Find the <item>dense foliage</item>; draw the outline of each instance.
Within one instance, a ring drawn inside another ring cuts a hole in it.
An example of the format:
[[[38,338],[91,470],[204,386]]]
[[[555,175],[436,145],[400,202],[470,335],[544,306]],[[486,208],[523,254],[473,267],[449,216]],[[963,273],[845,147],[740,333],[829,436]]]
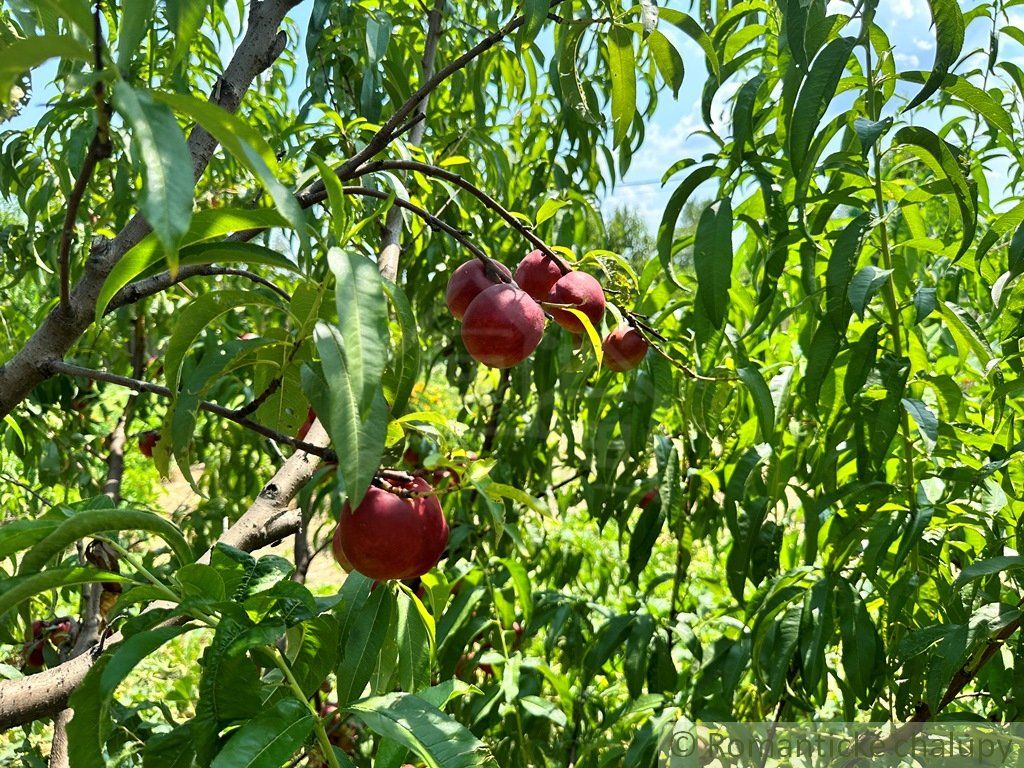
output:
[[[286,766],[293,757],[335,765],[654,765],[662,735],[681,716],[704,720],[835,719],[905,722],[948,715],[1013,722],[1023,715],[1021,413],[1024,223],[1021,189],[1024,71],[1014,63],[1023,0],[929,0],[935,58],[930,71],[899,71],[878,1],[746,0],[624,4],[612,0],[392,3],[374,1],[98,2],[99,17],[84,0],[4,2],[0,92],[11,92],[0,160],[3,213],[0,492],[2,557],[0,723],[13,727],[2,755],[39,765],[63,698],[31,708],[32,680],[62,681],[93,640],[105,645],[70,697],[70,765]],[[443,296],[453,269],[479,252],[511,267],[540,245],[601,280],[610,303],[604,324],[576,338],[550,323],[536,352],[518,367],[492,371],[468,357]],[[338,570],[330,585],[306,580],[313,554],[325,559],[339,515],[392,470],[430,478],[452,530],[444,558],[420,580],[380,582]],[[659,103],[678,93],[685,79],[701,83],[702,157],[665,158],[666,211],[654,237],[630,214],[602,215],[600,201],[627,172]],[[639,370],[618,374],[601,365],[600,336],[623,322],[635,325],[653,345]],[[184,477],[198,498],[172,512],[158,505],[157,473]],[[240,546],[233,523],[281,502],[274,516]],[[266,485],[277,467],[304,463],[293,489]],[[293,557],[246,551],[295,533]],[[141,671],[158,668],[178,678],[161,688]],[[302,429],[312,407],[329,435]],[[148,430],[152,462],[134,446]],[[381,256],[397,238],[402,256]]]

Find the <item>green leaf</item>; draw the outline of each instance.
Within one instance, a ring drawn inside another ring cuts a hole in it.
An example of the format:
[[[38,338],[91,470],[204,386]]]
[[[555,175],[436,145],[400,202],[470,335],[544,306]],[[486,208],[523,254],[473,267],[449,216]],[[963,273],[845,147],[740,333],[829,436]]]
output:
[[[853,308],[850,301],[849,289],[856,265],[859,259],[865,233],[869,226],[871,216],[865,213],[859,215],[844,228],[835,239],[829,259],[826,272],[826,314],[833,325],[840,334],[845,334]]]
[[[893,270],[880,268],[873,265],[868,265],[859,270],[850,282],[848,290],[848,298],[852,307],[863,320],[866,309],[871,300],[889,279]]]
[[[46,563],[69,546],[89,536],[100,533],[127,530],[147,531],[157,534],[169,545],[180,565],[193,562],[195,558],[190,547],[176,526],[158,515],[147,511],[131,509],[96,509],[80,511],[65,521],[24,555],[18,572],[23,574],[41,570]]]
[[[334,672],[338,661],[340,638],[340,626],[336,617],[329,614],[323,614],[303,623],[301,641],[298,651],[291,665],[293,673],[306,696],[312,696],[330,673]]]
[[[203,294],[176,313],[174,328],[167,345],[164,357],[164,369],[166,385],[174,392],[178,391],[182,364],[185,356],[195,340],[214,320],[230,311],[246,306],[260,305],[265,306],[276,306],[275,300],[258,291],[226,289]]]
[[[965,253],[973,240],[977,225],[978,206],[976,185],[964,172],[964,166],[961,162],[963,155],[960,150],[928,129],[918,126],[904,127],[896,133],[895,140],[918,157],[935,172],[946,176],[950,183],[953,193],[958,205],[963,229],[960,247],[954,256],[958,259]]]
[[[360,415],[366,414],[378,393],[387,356],[388,333],[387,326],[387,303],[382,279],[376,266],[364,256],[355,252],[332,248],[328,254],[328,264],[336,279],[335,296],[347,373]]]
[[[713,205],[706,208],[700,218],[695,237],[693,259],[698,285],[697,300],[703,307],[712,325],[719,329],[723,327],[729,304],[729,292],[732,280],[733,258],[732,230],[733,226],[731,202],[727,197],[719,203],[717,211]]]
[[[832,372],[832,365],[841,346],[840,336],[837,330],[830,322],[825,321],[820,323],[813,336],[806,352],[807,363],[803,383],[810,405],[815,408],[819,401],[821,389],[827,377]]]
[[[987,371],[988,367],[992,360],[992,353],[976,325],[974,319],[963,309],[948,301],[939,303],[939,311],[956,343],[961,360],[965,359],[969,352],[973,352],[977,359],[983,371]]]
[[[188,115],[211,135],[263,184],[281,215],[300,236],[300,243],[305,247],[306,243],[304,214],[295,196],[278,180],[279,168],[274,151],[258,131],[235,115],[208,101],[182,94],[152,91],[151,96],[157,101],[165,104],[180,113]]]
[[[903,398],[901,402],[904,408],[917,425],[922,435],[932,448],[937,441],[939,421],[934,414],[922,400]]]
[[[235,731],[211,764],[211,768],[280,768],[303,744],[314,728],[315,718],[308,705],[293,698],[282,698],[272,707],[261,712],[254,718]]]
[[[67,586],[101,582],[130,583],[131,580],[116,574],[87,567],[66,567],[15,576],[0,582],[0,616],[22,601],[42,592]]]
[[[146,34],[149,26],[154,20],[155,0],[123,0],[121,18],[118,28],[117,48],[117,67],[123,71],[127,70],[134,56],[139,53],[140,45]]]
[[[398,681],[404,690],[415,691],[429,686],[431,678],[431,640],[430,633],[414,603],[415,598],[400,590],[396,595],[397,603],[397,614],[396,637],[398,648]]]
[[[398,416],[404,413],[419,373],[421,354],[419,333],[414,312],[407,296],[400,286],[387,280],[382,280],[383,288],[392,305],[400,332],[400,340],[392,360],[392,364],[384,379],[385,389],[390,391],[391,415]]]
[[[353,622],[347,636],[337,672],[338,688],[337,693],[339,706],[343,707],[357,699],[363,692],[377,666],[379,656],[387,635],[395,599],[393,587],[383,582],[373,590],[364,604],[360,607],[358,615],[353,617]]]
[[[936,54],[931,72],[923,87],[904,109],[909,110],[921,104],[940,88],[951,68],[959,57],[964,45],[966,28],[963,15],[956,0],[928,0],[936,35]]]
[[[156,103],[148,92],[135,90],[122,79],[114,85],[114,104],[132,131],[132,153],[142,168],[143,184],[139,202],[140,210],[159,240],[172,271],[176,269],[178,247],[189,228],[192,215],[194,184],[192,158],[181,129],[170,110],[166,106]]]
[[[642,511],[636,523],[631,532],[627,560],[630,578],[633,582],[637,581],[639,575],[650,561],[655,545],[664,525],[665,517],[663,507],[659,500],[652,500]]]
[[[991,224],[990,228],[981,239],[978,245],[976,253],[976,259],[979,263],[987,254],[1000,238],[1019,228],[1024,222],[1024,201],[1018,203],[1008,211],[998,216]]]
[[[761,435],[761,439],[770,443],[775,433],[775,406],[768,386],[758,369],[754,366],[749,365],[737,368],[737,374],[747,387],[753,399]]]
[[[527,45],[535,39],[546,21],[550,8],[549,0],[523,0],[523,14],[524,22],[518,33],[518,43],[520,47]]]
[[[11,41],[4,46],[2,61],[0,65],[0,91],[6,104],[13,84],[23,75],[51,58],[58,57],[70,60],[91,61],[92,55],[88,48],[69,35],[45,35]]]
[[[220,732],[227,724],[256,717],[264,706],[260,691],[260,669],[254,662],[245,656],[228,656],[227,649],[253,625],[240,606],[228,602],[224,608],[212,640],[205,650],[201,661],[202,673],[199,683],[192,732],[199,763],[207,766],[217,753]]]
[[[659,11],[659,18],[674,25],[690,37],[701,47],[705,54],[709,68],[717,81],[721,79],[720,70],[721,66],[717,52],[711,39],[699,23],[689,15],[676,9],[661,7]]]
[[[116,689],[139,663],[170,640],[196,627],[185,625],[159,628],[135,634],[117,645],[113,651],[103,655],[90,669],[69,700],[69,706],[74,709],[74,715],[67,727],[68,751],[73,754],[76,768],[104,768],[107,764],[103,756],[103,747],[113,723],[109,712]]]
[[[337,328],[321,322],[314,328],[314,340],[321,359],[323,377],[308,365],[302,368],[303,389],[325,426],[339,455],[339,470],[344,481],[346,497],[353,506],[358,506],[378,469],[384,452],[389,416],[387,402],[379,389],[364,420],[360,414],[355,387],[351,379],[345,354],[344,342]]]
[[[871,692],[878,682],[885,665],[885,650],[877,629],[863,601],[858,599],[847,582],[841,581],[837,596],[837,608],[840,630],[843,668],[848,684],[863,704],[868,705],[871,701]]]
[[[866,156],[877,141],[893,124],[892,118],[887,118],[883,120],[876,122],[863,118],[857,118],[854,122],[854,128],[857,135],[861,142],[863,152]]]
[[[677,287],[681,287],[672,264],[672,251],[675,240],[675,231],[679,216],[686,204],[699,186],[710,179],[718,173],[718,169],[713,165],[698,167],[688,176],[684,179],[670,197],[665,209],[658,231],[657,245],[659,258],[663,269],[666,275]]]
[[[672,90],[673,96],[678,97],[680,89],[683,83],[685,70],[683,60],[679,52],[663,33],[655,29],[650,32],[647,41],[653,59],[664,81]]]
[[[852,403],[855,397],[863,388],[875,364],[877,356],[880,325],[876,323],[869,327],[852,346],[845,376],[843,381],[845,398],[848,403]]]
[[[788,127],[789,156],[794,169],[798,175],[803,172],[812,141],[817,133],[818,127],[834,97],[841,78],[856,44],[856,39],[848,37],[839,37],[829,42],[813,61],[795,103]]]
[[[430,768],[473,768],[484,765],[489,758],[485,745],[463,726],[417,696],[405,693],[392,693],[383,696],[367,698],[344,708],[357,716],[375,733],[397,742],[411,751]]]
[[[547,198],[541,205],[535,217],[535,225],[539,226],[553,217],[557,211],[568,205],[569,201],[556,198]]]
[[[182,241],[182,246],[207,241],[229,233],[287,225],[277,212],[270,209],[248,209],[219,208],[200,211],[194,215],[188,231]],[[97,298],[97,316],[101,316],[115,294],[150,267],[162,259],[156,235],[148,235],[122,257],[111,271],[104,283]],[[199,252],[188,249],[189,255]],[[229,245],[237,246],[241,243],[234,243]]]
[[[1000,556],[974,562],[964,568],[955,581],[953,585],[954,590],[958,590],[970,583],[979,579],[1007,571],[1016,571],[1024,568],[1024,556],[1014,555],[1010,556]]]
[[[985,119],[992,128],[1003,133],[1012,138],[1016,133],[1013,120],[1001,103],[965,78],[954,74],[947,74],[943,79],[940,86],[942,90],[961,102],[972,111]],[[900,79],[910,82],[925,83],[924,73],[916,72],[900,73]]]
[[[617,146],[625,140],[636,111],[637,92],[636,87],[636,67],[633,43],[633,34],[627,27],[615,24],[606,38],[609,63],[609,72],[611,84],[611,105],[613,128],[613,146]]]

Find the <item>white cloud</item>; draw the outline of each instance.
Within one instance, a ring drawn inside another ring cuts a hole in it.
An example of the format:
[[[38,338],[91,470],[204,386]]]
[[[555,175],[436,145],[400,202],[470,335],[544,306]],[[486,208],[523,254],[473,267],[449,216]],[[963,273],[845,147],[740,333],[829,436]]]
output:
[[[894,58],[896,62],[907,67],[916,68],[920,68],[920,58],[916,55],[899,53],[895,53]]]

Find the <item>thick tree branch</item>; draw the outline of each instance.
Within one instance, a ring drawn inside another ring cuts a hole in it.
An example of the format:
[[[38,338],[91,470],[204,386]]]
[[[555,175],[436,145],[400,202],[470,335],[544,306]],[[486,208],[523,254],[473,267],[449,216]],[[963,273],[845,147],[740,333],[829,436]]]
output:
[[[0,367],[0,417],[10,413],[48,375],[46,365],[51,360],[63,357],[95,319],[95,304],[101,288],[110,272],[120,259],[149,232],[150,228],[141,215],[137,213],[113,240],[99,239],[95,241],[80,280],[70,293],[68,302],[54,308],[20,350]],[[258,74],[269,67],[284,48],[286,36],[278,27],[293,3],[286,0],[263,0],[251,4],[247,28],[243,38],[210,97],[210,101],[230,112],[237,110],[243,96]],[[190,133],[188,144],[193,161],[194,177],[199,179],[217,146],[216,140],[198,125]]]
[[[286,461],[242,517],[220,537],[219,542],[246,551],[252,551],[288,536],[296,530],[301,518],[299,510],[290,507],[291,502],[320,465],[320,458],[300,450]],[[0,732],[45,717],[52,716],[66,707],[67,700],[99,655],[98,648],[93,648],[90,652],[43,672],[13,680],[0,681]],[[319,422],[315,422],[306,438],[312,446],[321,449],[328,444],[328,437]],[[124,638],[116,633],[104,643],[109,649]],[[212,551],[208,550],[198,562],[208,562]]]
[[[256,422],[244,416],[239,416],[235,410],[207,401],[200,401],[198,406],[200,410],[211,413],[238,424],[277,443],[283,443],[321,458],[328,461],[337,461],[337,455],[331,450],[284,434]],[[174,394],[169,388],[124,376],[82,367],[57,360],[49,362],[49,372],[101,381],[131,389],[136,392],[143,392],[171,399]]]

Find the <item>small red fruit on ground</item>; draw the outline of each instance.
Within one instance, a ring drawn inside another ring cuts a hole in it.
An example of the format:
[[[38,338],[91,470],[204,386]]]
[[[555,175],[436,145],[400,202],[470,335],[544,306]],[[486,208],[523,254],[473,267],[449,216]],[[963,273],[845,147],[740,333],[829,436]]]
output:
[[[407,498],[372,486],[355,511],[347,503],[343,509],[335,538],[341,552],[358,572],[374,580],[407,579],[423,575],[435,565],[447,546],[449,530],[441,506],[430,485],[421,478],[413,478],[403,483],[395,483],[400,488],[418,496]]]
[[[480,363],[495,368],[510,368],[526,359],[536,348],[542,338],[545,318],[542,308],[523,291],[509,285],[504,284],[493,286],[485,290],[472,301],[463,318],[462,339],[469,354]]]
[[[551,289],[546,299],[548,303],[568,305],[580,311],[588,318],[595,329],[599,329],[606,302],[603,290],[599,282],[589,274],[582,272],[571,272],[558,280]],[[550,308],[553,319],[562,327],[571,333],[585,333],[585,328],[581,320],[574,314],[566,309]]]
[[[637,368],[643,360],[649,348],[649,342],[635,329],[624,324],[606,336],[602,345],[605,365],[612,371],[624,372]]]
[[[539,250],[533,250],[518,265],[514,278],[519,287],[534,299],[538,301],[545,300],[554,284],[563,276],[562,270],[556,262]]]
[[[504,284],[501,280],[489,273],[483,262],[477,258],[460,265],[454,272],[449,281],[446,292],[446,302],[450,311],[458,319],[462,321],[469,306],[480,293],[496,284]],[[510,270],[496,261],[490,264],[507,279],[511,280],[512,276]]]

